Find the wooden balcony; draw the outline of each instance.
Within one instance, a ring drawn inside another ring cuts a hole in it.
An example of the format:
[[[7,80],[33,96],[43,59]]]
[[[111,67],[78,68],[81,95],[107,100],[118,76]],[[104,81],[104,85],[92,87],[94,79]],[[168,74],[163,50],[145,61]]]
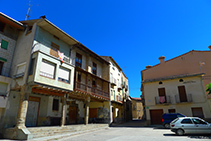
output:
[[[102,97],[108,99],[110,99],[109,93],[95,87],[90,86],[79,82],[75,82],[75,90],[87,93],[88,94],[97,96]]]

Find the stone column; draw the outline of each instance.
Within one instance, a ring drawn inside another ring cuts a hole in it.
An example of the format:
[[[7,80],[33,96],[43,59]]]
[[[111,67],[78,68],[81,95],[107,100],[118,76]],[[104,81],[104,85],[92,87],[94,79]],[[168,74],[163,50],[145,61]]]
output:
[[[65,94],[63,98],[62,96],[62,113],[61,116],[62,114],[61,121],[61,126],[64,126],[66,122],[66,96]]]
[[[28,101],[29,95],[31,92],[31,87],[25,85],[21,87],[20,96],[20,100],[18,112],[16,124],[16,128],[15,126],[14,131],[10,136],[12,139],[27,140],[32,138],[33,137],[32,135],[27,129],[25,125],[26,118],[28,106]]]
[[[28,105],[28,100],[29,94],[28,92],[30,91],[27,91],[28,87],[24,86],[21,87],[20,96],[20,100],[18,113],[17,118],[16,124],[16,128],[20,129],[25,128],[26,128],[25,123],[27,113]]]
[[[88,97],[85,102],[86,102],[85,111],[85,117],[84,121],[87,126],[89,119],[89,107],[90,97]]]

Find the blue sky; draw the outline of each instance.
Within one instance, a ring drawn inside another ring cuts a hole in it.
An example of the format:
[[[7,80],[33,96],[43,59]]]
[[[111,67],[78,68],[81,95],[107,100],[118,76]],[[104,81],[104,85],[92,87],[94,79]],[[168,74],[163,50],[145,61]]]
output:
[[[163,55],[165,56],[167,60],[192,50],[208,50],[208,46],[211,45],[211,0],[126,0],[64,0],[60,1],[56,0],[52,0],[48,1],[44,0],[31,0],[31,5],[30,19],[36,19],[43,15],[50,21],[74,38],[95,52],[99,55],[108,56],[112,56],[123,70],[129,80],[129,92],[132,97],[139,97],[140,95],[141,76],[140,71],[144,69],[148,65],[155,65],[159,63],[158,58]],[[28,0],[9,0],[0,0],[2,6],[0,11],[17,20],[24,20],[28,9]]]

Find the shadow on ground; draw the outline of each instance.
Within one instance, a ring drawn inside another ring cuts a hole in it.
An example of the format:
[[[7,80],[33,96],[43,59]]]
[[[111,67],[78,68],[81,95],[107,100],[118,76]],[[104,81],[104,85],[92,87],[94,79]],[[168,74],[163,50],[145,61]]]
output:
[[[187,134],[189,135],[184,135],[180,137],[187,136],[188,138],[195,139],[211,139],[211,135],[207,134]],[[165,136],[169,136],[167,137],[173,136],[171,137],[179,136],[177,135],[173,133],[174,134],[162,134]]]
[[[123,127],[138,128],[146,128],[147,126],[147,128],[162,129],[166,129],[161,125],[147,125],[146,121],[144,120],[131,120],[133,121],[129,121],[124,123],[113,123],[109,126],[112,127]]]

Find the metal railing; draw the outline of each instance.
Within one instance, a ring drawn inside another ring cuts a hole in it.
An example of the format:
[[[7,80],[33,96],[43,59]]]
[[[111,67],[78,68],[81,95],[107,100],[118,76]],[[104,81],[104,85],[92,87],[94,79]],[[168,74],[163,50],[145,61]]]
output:
[[[116,85],[116,79],[112,77],[110,77],[110,83],[114,85]]]
[[[158,104],[170,104],[171,102],[170,96],[156,96],[155,99],[155,103]]]
[[[82,91],[92,94],[99,96],[104,96],[102,97],[110,98],[109,95],[109,93],[95,87],[90,86],[79,82],[76,82],[75,85],[76,85],[76,89]]]
[[[192,94],[188,94],[187,93],[186,98],[180,98],[179,94],[177,95],[175,95],[176,104],[177,103],[189,102],[193,102],[192,98]]]

